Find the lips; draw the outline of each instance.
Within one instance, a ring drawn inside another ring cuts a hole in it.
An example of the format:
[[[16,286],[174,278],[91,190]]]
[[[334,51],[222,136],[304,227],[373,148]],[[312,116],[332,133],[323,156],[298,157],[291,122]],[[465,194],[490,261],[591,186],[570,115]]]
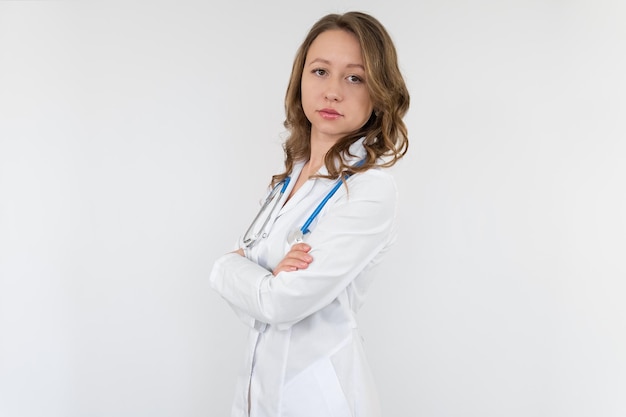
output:
[[[342,116],[339,112],[333,109],[329,108],[326,108],[318,110],[318,112],[322,118],[330,120],[333,120],[338,118]]]

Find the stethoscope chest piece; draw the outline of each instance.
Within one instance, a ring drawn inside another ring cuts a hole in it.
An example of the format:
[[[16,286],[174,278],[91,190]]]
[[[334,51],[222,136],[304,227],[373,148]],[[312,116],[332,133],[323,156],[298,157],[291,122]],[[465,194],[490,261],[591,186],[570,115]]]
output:
[[[299,229],[296,229],[289,233],[287,239],[289,246],[292,246],[298,243],[300,243],[304,241],[304,236],[303,232]]]

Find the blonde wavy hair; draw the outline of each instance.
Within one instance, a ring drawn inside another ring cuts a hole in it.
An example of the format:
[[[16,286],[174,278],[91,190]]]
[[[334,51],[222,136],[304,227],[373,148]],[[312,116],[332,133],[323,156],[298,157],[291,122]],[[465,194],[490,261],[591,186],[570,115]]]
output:
[[[355,35],[361,47],[366,75],[366,83],[374,109],[368,121],[362,127],[339,140],[325,155],[325,163],[328,173],[327,178],[337,178],[341,175],[362,172],[374,167],[390,167],[406,154],[408,147],[407,129],[402,119],[408,110],[410,102],[410,97],[398,65],[396,50],[391,38],[382,24],[372,16],[361,12],[350,12],[343,14],[330,14],[323,17],[315,23],[299,48],[294,61],[285,99],[286,118],[283,124],[290,134],[283,145],[285,156],[285,172],[273,176],[271,183],[275,184],[284,179],[291,173],[295,162],[308,160],[310,156],[310,141],[311,125],[304,112],[301,99],[301,80],[307,54],[312,43],[323,32],[335,29],[344,30]],[[348,152],[350,146],[364,136],[364,144],[367,154],[363,163],[359,167],[350,166],[341,156]]]

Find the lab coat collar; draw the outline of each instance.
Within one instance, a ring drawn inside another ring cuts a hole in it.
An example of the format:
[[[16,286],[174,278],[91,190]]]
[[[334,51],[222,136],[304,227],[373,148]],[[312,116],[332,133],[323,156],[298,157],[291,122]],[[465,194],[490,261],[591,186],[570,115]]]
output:
[[[363,145],[365,138],[364,136],[353,143],[349,148],[348,152],[344,152],[342,156],[344,160],[349,165],[353,165],[365,157],[367,153]],[[328,171],[325,163],[318,171],[318,175],[328,175]]]
[[[283,204],[277,216],[279,216],[290,210],[294,206],[317,184],[323,186],[332,186],[336,181],[336,179],[320,178],[315,178],[314,183],[305,183],[302,190],[298,194],[287,201],[280,204]],[[365,157],[366,151],[363,145],[365,137],[363,137],[353,143],[350,147],[348,152],[344,152],[342,156],[345,161],[350,165],[353,165]],[[286,201],[288,195],[290,195],[295,184],[306,162],[304,160],[294,163],[290,176],[291,176],[292,180],[287,189],[284,197]],[[328,175],[328,171],[326,165],[322,165],[316,174],[323,176]]]

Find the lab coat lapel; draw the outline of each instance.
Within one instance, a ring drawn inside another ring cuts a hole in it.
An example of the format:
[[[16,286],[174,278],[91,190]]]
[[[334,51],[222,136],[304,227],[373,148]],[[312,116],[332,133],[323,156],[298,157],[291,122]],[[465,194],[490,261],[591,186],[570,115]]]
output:
[[[300,162],[295,164],[290,175],[291,178],[290,183],[285,193],[284,199],[286,200],[291,193],[304,166],[304,162]],[[299,192],[287,201],[283,201],[280,209],[278,212],[277,217],[279,217],[286,212],[296,205],[297,201],[299,201],[302,197],[300,192],[302,189]]]
[[[304,199],[312,193],[316,193],[317,194],[322,193],[321,189],[331,188],[334,181],[323,178],[315,178],[315,179],[307,181],[300,188],[281,208],[278,213],[277,218],[288,212],[299,204]],[[290,194],[303,168],[304,163],[295,164],[291,177],[292,177],[291,182],[285,194]],[[321,175],[326,175],[328,172],[325,166],[322,166],[318,172]]]
[[[321,188],[326,190],[327,194],[337,181],[324,178],[316,178],[315,180],[305,182],[302,186],[287,202],[283,204],[276,217],[277,218],[289,211],[312,192],[320,193]],[[357,163],[360,159],[364,157],[366,153],[363,144],[364,138],[362,138],[351,145],[349,152],[344,157],[349,164]],[[295,163],[291,175],[291,180],[287,190],[283,198],[287,199],[287,197],[291,192],[304,166],[304,162]],[[325,165],[322,165],[317,174],[322,175],[328,175],[328,171]]]

